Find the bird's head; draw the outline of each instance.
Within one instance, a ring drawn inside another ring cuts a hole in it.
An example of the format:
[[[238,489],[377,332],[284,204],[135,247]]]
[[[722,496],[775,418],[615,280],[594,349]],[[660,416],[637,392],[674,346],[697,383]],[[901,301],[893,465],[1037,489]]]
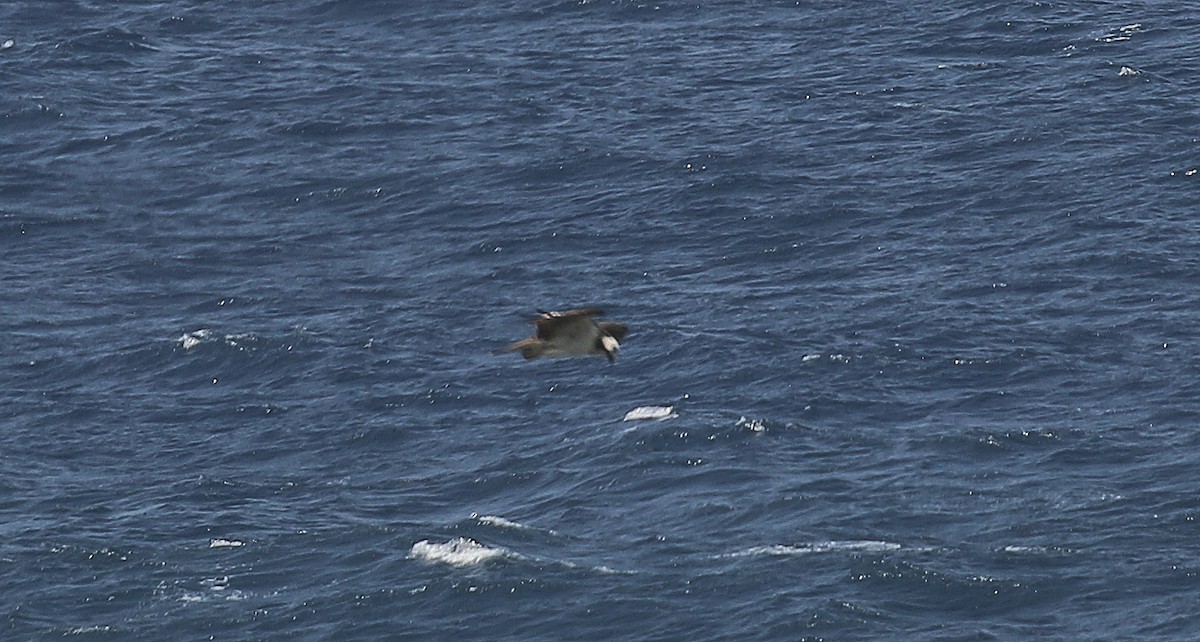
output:
[[[609,335],[602,335],[599,339],[600,347],[611,362],[614,361],[620,346],[618,341],[613,337]]]

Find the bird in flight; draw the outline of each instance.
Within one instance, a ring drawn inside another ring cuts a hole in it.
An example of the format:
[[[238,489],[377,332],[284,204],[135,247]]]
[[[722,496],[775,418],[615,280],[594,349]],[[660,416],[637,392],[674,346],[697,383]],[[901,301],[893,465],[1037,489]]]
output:
[[[593,317],[603,316],[603,310],[596,308],[582,308],[565,311],[539,311],[539,316],[534,320],[535,332],[533,336],[514,343],[501,350],[497,354],[519,351],[526,360],[541,357],[556,357],[604,355],[613,363],[620,347],[619,341],[626,335],[628,328],[624,323],[597,321]]]

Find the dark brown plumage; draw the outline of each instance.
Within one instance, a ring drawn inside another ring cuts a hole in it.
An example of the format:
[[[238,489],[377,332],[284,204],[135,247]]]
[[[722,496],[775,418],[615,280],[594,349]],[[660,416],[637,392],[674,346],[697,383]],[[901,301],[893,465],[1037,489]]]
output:
[[[613,362],[620,348],[619,342],[627,335],[628,328],[625,324],[614,322],[598,322],[593,318],[604,314],[599,308],[583,308],[565,311],[541,311],[535,322],[535,335],[509,345],[497,353],[519,351],[525,358],[603,355]]]

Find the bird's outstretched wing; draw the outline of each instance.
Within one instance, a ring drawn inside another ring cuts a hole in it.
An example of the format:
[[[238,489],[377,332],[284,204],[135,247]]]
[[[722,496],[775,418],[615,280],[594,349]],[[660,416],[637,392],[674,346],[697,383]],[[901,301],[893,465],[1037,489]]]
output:
[[[540,311],[542,315],[535,320],[536,332],[536,337],[543,339],[551,339],[557,335],[572,334],[588,331],[596,325],[592,317],[602,315],[603,311],[597,308],[583,308],[565,311]]]

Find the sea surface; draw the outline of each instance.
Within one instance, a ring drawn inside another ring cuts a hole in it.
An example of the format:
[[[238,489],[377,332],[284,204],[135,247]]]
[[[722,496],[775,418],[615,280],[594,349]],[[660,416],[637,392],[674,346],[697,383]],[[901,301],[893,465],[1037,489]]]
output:
[[[1200,640],[1200,14],[1193,3],[1094,0],[793,2],[234,0],[187,1],[11,0],[0,9],[0,640]],[[631,327],[618,357],[526,361],[492,352],[531,333],[530,314],[592,305]]]

